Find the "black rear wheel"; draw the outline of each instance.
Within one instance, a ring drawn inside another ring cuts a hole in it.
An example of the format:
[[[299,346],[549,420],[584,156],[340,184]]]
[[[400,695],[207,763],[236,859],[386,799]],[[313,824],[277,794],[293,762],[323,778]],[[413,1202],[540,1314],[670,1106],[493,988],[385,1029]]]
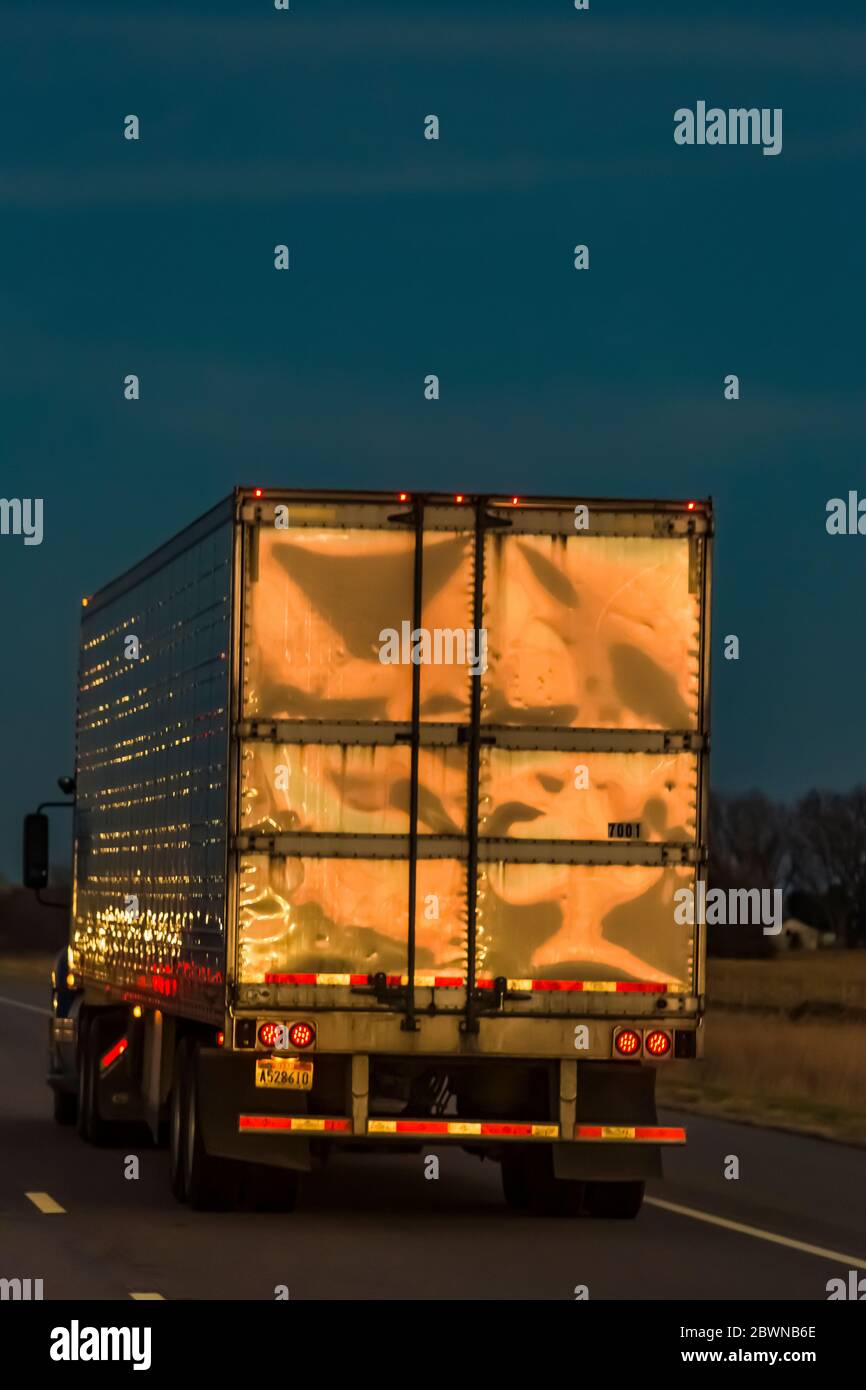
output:
[[[545,1144],[531,1150],[526,1155],[526,1167],[530,1209],[535,1215],[573,1218],[582,1214],[585,1183],[578,1181],[555,1177],[552,1146]]]
[[[525,1210],[529,1208],[530,1197],[527,1167],[524,1154],[518,1151],[504,1153],[501,1162],[501,1170],[503,1194],[507,1205],[514,1210]]]
[[[59,1125],[68,1126],[75,1124],[78,1116],[78,1097],[75,1093],[63,1091],[55,1088],[53,1092],[53,1113],[55,1122]]]
[[[170,1098],[169,1113],[169,1170],[171,1191],[178,1202],[187,1201],[186,1174],[186,1151],[185,1147],[186,1127],[185,1060],[186,1047],[182,1043],[175,1055],[173,1080]]]
[[[640,1181],[630,1181],[610,1182],[596,1181],[587,1183],[584,1204],[584,1208],[588,1216],[596,1218],[621,1219],[633,1219],[640,1213],[646,1185]]]

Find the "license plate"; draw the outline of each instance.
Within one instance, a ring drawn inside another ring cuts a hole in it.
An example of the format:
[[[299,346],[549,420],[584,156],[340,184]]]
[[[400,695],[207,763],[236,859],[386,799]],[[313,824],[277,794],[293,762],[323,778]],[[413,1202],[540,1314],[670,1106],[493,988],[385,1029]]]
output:
[[[292,1057],[272,1057],[256,1058],[256,1068],[255,1083],[256,1087],[274,1088],[307,1091],[312,1089],[314,1066],[313,1061]]]

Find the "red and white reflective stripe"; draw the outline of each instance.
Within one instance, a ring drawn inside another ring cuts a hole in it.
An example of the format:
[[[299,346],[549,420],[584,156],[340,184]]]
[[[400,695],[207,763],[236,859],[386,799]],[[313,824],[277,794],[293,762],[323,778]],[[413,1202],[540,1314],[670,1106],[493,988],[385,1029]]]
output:
[[[443,1137],[477,1137],[527,1139],[559,1139],[559,1126],[555,1124],[539,1124],[516,1122],[479,1122],[399,1119],[401,1120],[368,1120],[367,1135],[427,1135]]]
[[[127,1038],[122,1038],[100,1059],[100,1066],[103,1071],[109,1068],[127,1049],[129,1044]]]
[[[601,1142],[636,1141],[636,1142],[682,1144],[686,1143],[686,1130],[680,1127],[576,1125],[574,1138],[579,1141]]]
[[[315,1133],[328,1132],[351,1132],[351,1121],[347,1118],[274,1115],[243,1115],[239,1116],[239,1132],[253,1133],[282,1132],[286,1131]]]
[[[687,985],[678,982],[620,981],[585,981],[530,979],[507,979],[506,988],[514,992],[594,992],[617,993],[686,993]],[[368,974],[296,973],[266,972],[263,983],[282,985],[342,986],[346,987],[370,985],[371,978]],[[459,988],[465,986],[465,976],[415,973],[414,984],[419,988]],[[405,986],[408,982],[408,975],[386,975],[387,986]],[[493,976],[476,979],[477,988],[492,989],[495,983]]]

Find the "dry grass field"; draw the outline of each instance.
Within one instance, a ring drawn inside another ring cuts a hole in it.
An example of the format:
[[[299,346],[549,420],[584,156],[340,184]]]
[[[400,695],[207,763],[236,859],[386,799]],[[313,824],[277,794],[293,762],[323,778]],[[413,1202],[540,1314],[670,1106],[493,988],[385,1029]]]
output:
[[[676,1064],[660,1076],[660,1100],[715,1114],[794,1129],[866,1145],[866,951],[805,953],[776,960],[711,960],[708,964],[708,1009],[705,1026],[705,1057],[700,1062]]]

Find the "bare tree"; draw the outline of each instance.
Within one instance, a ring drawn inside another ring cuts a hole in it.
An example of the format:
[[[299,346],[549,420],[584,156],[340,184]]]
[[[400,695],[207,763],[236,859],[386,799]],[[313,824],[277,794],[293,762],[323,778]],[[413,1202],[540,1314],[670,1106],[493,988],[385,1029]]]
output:
[[[793,879],[795,886],[822,897],[829,925],[847,946],[866,944],[866,787],[859,786],[848,792],[840,793],[812,791],[802,798],[793,811],[791,843]]]
[[[790,850],[790,815],[786,808],[770,800],[760,791],[739,795],[712,794],[710,806],[710,852],[709,875],[712,885],[725,889],[735,887],[770,889],[788,887],[792,862]]]

